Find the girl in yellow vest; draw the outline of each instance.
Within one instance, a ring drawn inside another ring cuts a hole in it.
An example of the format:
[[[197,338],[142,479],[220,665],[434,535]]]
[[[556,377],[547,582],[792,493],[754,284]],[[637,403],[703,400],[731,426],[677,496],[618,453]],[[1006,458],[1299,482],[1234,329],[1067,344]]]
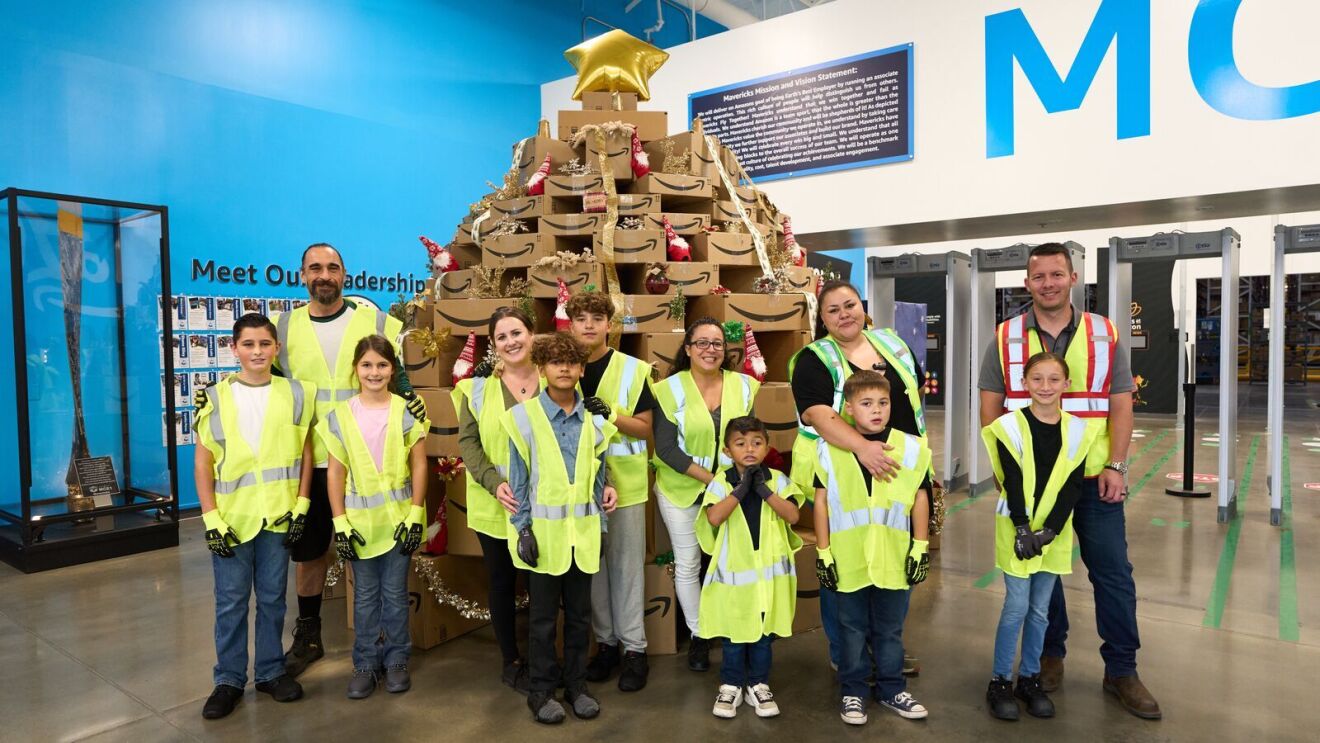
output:
[[[716,472],[732,465],[732,461],[719,449],[728,420],[750,414],[760,384],[752,377],[726,369],[724,328],[715,320],[706,316],[690,324],[674,362],[675,373],[651,386],[662,413],[655,417],[654,428],[657,505],[673,545],[676,593],[691,635],[687,664],[692,671],[706,671],[710,668],[708,636],[699,629],[701,551],[694,528],[701,494]]]
[[[719,688],[712,714],[722,718],[733,718],[740,703],[753,707],[758,717],[774,717],[781,712],[768,685],[773,636],[790,637],[798,590],[793,556],[803,543],[790,527],[798,521],[803,500],[799,490],[785,474],[762,465],[769,450],[768,432],[763,422],[750,415],[730,419],[725,427],[723,453],[733,464],[720,470],[707,485],[694,528],[702,549],[713,557],[701,592],[700,625],[703,638],[723,637]]]
[[[986,697],[991,715],[1002,720],[1018,720],[1019,710],[1015,697],[1026,704],[1028,713],[1036,717],[1053,717],[1055,707],[1041,687],[1039,673],[1050,599],[1058,575],[1071,573],[1073,534],[1071,519],[1073,507],[1081,495],[1086,455],[1097,432],[1083,420],[1060,410],[1060,397],[1069,387],[1069,368],[1062,357],[1043,351],[1028,359],[1023,370],[1024,383],[1031,396],[1031,406],[1001,416],[982,431],[994,474],[1002,487],[995,518],[996,566],[1004,572],[1006,595],[996,635],[993,672]],[[1020,635],[1021,653],[1016,689],[1011,682],[1012,666]]]
[[[382,668],[387,692],[406,692],[411,685],[407,666],[411,648],[407,578],[412,553],[419,548],[423,535],[427,466],[424,443],[429,423],[425,418],[418,420],[406,408],[406,401],[391,390],[402,367],[391,342],[382,336],[372,335],[359,340],[353,352],[353,365],[360,392],[334,406],[315,427],[329,454],[327,481],[338,555],[353,562],[354,594],[354,618],[353,675],[346,692],[351,699],[366,698],[375,690]]]
[[[274,325],[264,316],[249,313],[234,323],[234,349],[242,371],[205,390],[210,403],[198,411],[194,472],[215,579],[217,663],[214,668],[215,688],[203,707],[203,718],[216,719],[227,716],[242,697],[246,679],[248,639],[247,614],[251,594],[256,594],[255,671],[256,689],[283,703],[302,698],[302,688],[285,671],[282,640],[288,570],[288,547],[296,543],[305,529],[312,463],[309,433],[313,417],[316,388],[310,384],[271,376],[271,366],[279,349]]]
[[[507,544],[510,509],[501,502],[512,503],[513,495],[508,480],[508,436],[501,424],[505,411],[519,403],[536,397],[544,386],[537,369],[531,362],[530,354],[534,332],[532,320],[522,311],[513,307],[501,307],[492,314],[488,326],[489,339],[498,359],[498,372],[461,380],[451,395],[459,423],[459,447],[465,466],[467,523],[478,535],[489,577],[488,594],[492,625],[503,657],[502,682],[525,694],[528,689],[527,665],[519,650],[515,627],[515,598],[518,569],[514,566]]]

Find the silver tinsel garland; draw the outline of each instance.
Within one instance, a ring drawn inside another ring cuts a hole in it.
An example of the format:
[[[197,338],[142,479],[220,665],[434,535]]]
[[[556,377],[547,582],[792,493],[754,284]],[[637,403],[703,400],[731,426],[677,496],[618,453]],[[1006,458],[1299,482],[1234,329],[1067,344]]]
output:
[[[483,608],[479,602],[467,599],[456,593],[448,590],[433,561],[427,560],[414,560],[414,571],[426,581],[428,589],[440,605],[453,607],[464,619],[490,621],[490,609]],[[519,610],[528,607],[529,597],[524,593],[516,599],[515,608]]]

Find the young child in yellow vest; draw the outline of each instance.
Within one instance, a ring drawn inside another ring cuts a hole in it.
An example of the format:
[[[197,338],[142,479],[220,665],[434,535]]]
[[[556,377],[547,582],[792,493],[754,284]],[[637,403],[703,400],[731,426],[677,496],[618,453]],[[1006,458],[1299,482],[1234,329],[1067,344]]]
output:
[[[903,668],[902,631],[908,608],[911,586],[924,581],[928,573],[929,495],[922,486],[929,470],[931,453],[924,438],[890,428],[890,384],[882,373],[863,369],[850,376],[843,386],[844,410],[858,432],[869,441],[883,441],[891,446],[889,453],[901,466],[890,482],[873,478],[853,452],[835,447],[822,438],[817,442],[814,517],[818,546],[817,572],[823,587],[837,592],[840,657],[838,676],[841,688],[840,717],[846,724],[866,724],[867,677],[874,666],[876,683],[869,693],[883,707],[907,719],[927,718],[928,710],[907,691]]]
[[[203,718],[216,719],[227,716],[242,697],[247,678],[249,597],[256,592],[255,667],[256,689],[283,703],[302,698],[302,687],[285,672],[282,638],[289,559],[287,549],[300,539],[306,523],[312,462],[309,432],[313,420],[316,388],[310,384],[273,376],[270,369],[279,349],[274,325],[262,315],[248,313],[233,325],[234,350],[242,371],[205,390],[209,403],[198,411],[194,474],[214,572],[216,608],[214,690],[203,707]]]
[[[553,696],[561,680],[565,688],[564,699],[577,717],[590,720],[600,713],[599,703],[588,691],[586,680],[587,651],[590,639],[592,578],[599,569],[607,514],[615,509],[618,494],[606,484],[605,451],[616,430],[608,420],[587,410],[577,387],[587,361],[587,350],[570,335],[562,332],[536,337],[532,347],[532,362],[538,367],[546,385],[540,394],[505,411],[502,423],[510,439],[508,479],[517,507],[511,519],[510,547],[516,567],[529,570],[528,587],[531,598],[529,625],[529,706],[536,722],[551,724],[563,721],[566,710]],[[564,666],[558,665],[555,639],[560,606],[564,611]]]
[[[802,495],[785,474],[762,465],[769,451],[767,426],[753,415],[730,419],[724,434],[724,452],[734,464],[716,475],[706,487],[694,527],[701,549],[712,557],[701,592],[698,626],[704,638],[723,638],[719,689],[712,713],[720,718],[733,718],[742,702],[752,707],[760,718],[777,716],[780,711],[768,684],[774,636],[791,636],[797,596],[794,554],[803,544],[790,527],[798,521]]]
[[[1055,707],[1041,687],[1039,673],[1050,600],[1058,575],[1071,573],[1073,536],[1071,512],[1082,492],[1085,458],[1096,432],[1081,419],[1060,410],[1060,397],[1069,387],[1069,370],[1063,358],[1047,351],[1033,355],[1024,365],[1023,378],[1031,397],[1030,407],[1007,413],[981,431],[995,475],[1002,488],[995,516],[996,565],[1004,574],[1006,595],[996,635],[993,672],[986,697],[991,715],[1002,720],[1017,720],[1020,714],[1015,698],[1022,700],[1031,716],[1052,718]],[[1012,666],[1021,635],[1021,654],[1016,689],[1011,682]]]
[[[429,422],[414,418],[403,398],[393,392],[401,366],[392,344],[384,336],[370,335],[357,342],[353,354],[353,365],[360,393],[335,405],[315,427],[328,452],[327,485],[338,555],[352,562],[354,599],[353,674],[346,693],[351,700],[370,697],[383,674],[386,690],[394,694],[410,689],[408,666],[411,648],[407,580],[412,554],[422,545],[427,467],[424,444]]]

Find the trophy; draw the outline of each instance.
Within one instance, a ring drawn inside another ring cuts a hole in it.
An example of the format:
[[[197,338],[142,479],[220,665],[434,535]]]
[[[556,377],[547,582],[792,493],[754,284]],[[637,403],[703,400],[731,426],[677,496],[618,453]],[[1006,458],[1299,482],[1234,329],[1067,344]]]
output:
[[[93,500],[82,492],[76,468],[77,459],[88,459],[89,455],[82,403],[80,351],[81,302],[84,261],[83,224],[80,204],[60,202],[57,217],[62,297],[67,349],[74,405],[74,425],[69,463],[66,475],[67,495],[67,507],[70,513],[91,510],[96,507]]]

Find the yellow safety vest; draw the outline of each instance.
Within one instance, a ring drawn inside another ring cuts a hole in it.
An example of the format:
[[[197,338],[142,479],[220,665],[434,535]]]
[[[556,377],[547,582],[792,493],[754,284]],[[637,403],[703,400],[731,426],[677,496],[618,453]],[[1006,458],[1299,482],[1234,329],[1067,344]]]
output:
[[[748,375],[724,370],[723,375],[720,412],[720,430],[716,432],[712,417],[690,371],[681,371],[651,386],[663,414],[678,427],[678,446],[699,465],[712,472],[731,466],[732,462],[722,451],[724,432],[729,420],[750,414],[760,383]],[[657,456],[653,460],[656,470],[656,487],[675,506],[687,507],[695,503],[705,486],[701,482],[671,468]]]
[[[366,541],[366,545],[356,547],[360,558],[374,558],[395,547],[394,534],[397,525],[405,520],[411,508],[413,495],[411,460],[411,448],[426,438],[429,425],[427,420],[417,421],[407,409],[402,397],[391,395],[381,468],[377,467],[347,400],[334,405],[316,424],[316,432],[331,456],[345,465],[348,475],[345,485],[345,511],[350,523]]]
[[[1062,447],[1051,471],[1039,504],[1035,503],[1036,476],[1030,429],[1024,413],[1019,410],[1000,417],[982,430],[982,437],[987,448],[992,469],[998,482],[1003,483],[1003,471],[996,442],[1003,442],[1021,471],[1023,495],[1032,531],[1042,528],[1070,474],[1082,463],[1097,431],[1081,418],[1061,412]],[[1046,545],[1041,556],[1025,561],[1017,559],[1014,550],[1016,531],[1010,515],[1006,498],[1001,491],[996,510],[995,526],[996,566],[1009,575],[1024,577],[1042,571],[1063,575],[1072,573],[1073,528],[1071,515],[1061,531],[1050,544]]]
[[[505,411],[503,383],[494,376],[462,379],[450,395],[457,412],[466,404],[478,426],[482,450],[506,482],[508,477],[509,439],[501,423]],[[468,526],[475,531],[500,539],[508,537],[509,515],[493,494],[487,492],[473,476],[471,470],[465,470]],[[543,378],[538,378],[538,392],[545,387]]]
[[[212,454],[215,498],[218,512],[245,544],[263,530],[287,532],[287,524],[273,526],[274,522],[294,508],[300,482],[304,446],[313,418],[312,401],[317,388],[307,383],[273,376],[258,451],[253,451],[241,432],[238,409],[233,397],[232,386],[241,383],[235,374],[206,389],[209,404],[199,411],[195,427],[199,442]]]
[[[707,487],[695,523],[695,532],[701,548],[712,557],[701,592],[698,622],[700,636],[705,638],[724,637],[739,643],[756,642],[766,635],[791,636],[798,587],[793,555],[802,547],[802,540],[768,504],[761,505],[759,547],[753,550],[750,530],[739,505],[717,530],[709,522],[707,511],[710,506],[732,495],[732,489],[722,469]],[[802,505],[803,495],[784,473],[771,469],[768,483],[773,493]]]
[[[276,365],[289,377],[313,383],[317,390],[315,406],[318,420],[322,419],[336,403],[347,400],[358,392],[358,384],[352,361],[356,345],[364,337],[374,334],[385,336],[394,344],[396,353],[402,359],[398,338],[402,330],[402,322],[384,312],[362,305],[356,305],[341,342],[334,369],[328,369],[307,305],[273,317],[281,346]],[[314,439],[314,456],[317,468],[325,466],[327,453],[321,437]]]
[[[594,497],[594,486],[601,456],[615,432],[615,427],[602,417],[583,412],[587,419],[583,421],[574,464],[574,478],[570,484],[564,461],[551,423],[538,396],[512,407],[502,416],[502,424],[512,444],[528,468],[532,531],[536,538],[539,553],[537,567],[528,566],[517,556],[517,536],[512,528],[508,532],[509,549],[515,567],[549,575],[563,575],[574,562],[583,573],[598,573],[601,547],[601,511]]]
[[[817,474],[826,491],[831,552],[836,562],[839,592],[849,593],[869,586],[894,590],[907,590],[906,560],[911,544],[911,515],[916,495],[928,471],[931,453],[924,438],[892,430],[885,441],[895,448],[889,454],[902,465],[891,482],[872,477],[868,493],[862,470],[853,452],[831,445],[822,438],[818,440]]]
[[[1109,318],[1093,313],[1082,313],[1077,328],[1063,356],[1070,370],[1070,388],[1062,394],[1061,407],[1063,411],[1084,419],[1096,435],[1087,453],[1085,474],[1088,478],[1098,476],[1110,459],[1110,440],[1108,427],[1109,399],[1112,380],[1112,362],[1117,340],[1116,330]],[[1028,407],[1031,401],[1023,380],[1023,371],[1026,362],[1031,356],[1044,350],[1037,331],[1026,326],[1026,312],[1002,322],[997,329],[1001,366],[1004,377],[1005,392],[1004,413]]]
[[[609,481],[618,493],[618,508],[646,502],[648,494],[648,449],[646,440],[629,436],[618,430],[607,448],[606,462]],[[652,365],[615,350],[598,385],[596,396],[601,398],[619,415],[633,415],[641,394],[651,377]]]
[[[914,412],[919,434],[924,437],[926,429],[920,391],[922,385],[916,377],[915,361],[906,343],[891,329],[865,329],[863,334],[875,349],[898,374],[904,384],[908,401]],[[850,425],[854,422],[844,411],[843,385],[852,374],[852,368],[840,347],[832,337],[826,336],[801,349],[789,359],[789,376],[791,380],[799,355],[808,350],[816,355],[830,372],[833,383],[833,409]],[[816,469],[817,441],[820,437],[813,427],[806,424],[799,418],[798,436],[793,445],[791,473],[796,484],[806,492],[813,493],[813,479]],[[929,474],[933,477],[934,473],[931,467]]]

